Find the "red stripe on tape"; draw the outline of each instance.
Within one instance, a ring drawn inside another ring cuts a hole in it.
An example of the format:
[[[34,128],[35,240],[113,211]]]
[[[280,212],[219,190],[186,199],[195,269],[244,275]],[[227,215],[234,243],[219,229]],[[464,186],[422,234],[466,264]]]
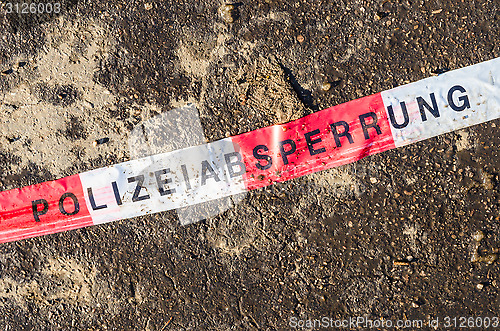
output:
[[[87,208],[79,175],[74,175],[60,179],[9,191],[0,192],[0,243],[9,242],[35,236],[49,234],[82,227],[93,225],[92,219]]]
[[[248,189],[253,189],[288,180],[318,171],[353,162],[369,155],[395,148],[387,116],[380,93],[325,109],[288,123],[280,125],[275,125],[232,137],[233,143],[239,146],[244,159],[247,171],[244,178]]]

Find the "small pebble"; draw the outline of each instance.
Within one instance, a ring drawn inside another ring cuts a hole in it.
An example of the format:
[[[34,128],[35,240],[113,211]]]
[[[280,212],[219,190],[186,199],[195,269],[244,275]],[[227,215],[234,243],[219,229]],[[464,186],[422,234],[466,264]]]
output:
[[[479,230],[473,235],[473,239],[478,242],[482,240],[484,237],[484,233],[480,230]]]
[[[395,261],[392,263],[396,266],[409,266],[410,264],[409,262],[403,261]]]
[[[476,289],[482,290],[484,287],[484,285],[480,283],[479,284],[478,283],[476,287],[478,288]]]
[[[227,23],[232,23],[234,22],[237,15],[235,6],[232,4],[223,4],[219,9],[222,20]]]
[[[105,137],[106,138],[101,138],[94,141],[93,144],[94,147],[98,145],[103,144],[109,142],[109,138]]]
[[[371,183],[374,184],[378,182],[377,178],[371,177],[370,180]]]
[[[1,74],[4,75],[8,75],[13,73],[13,69],[7,69],[9,70],[2,71]]]
[[[487,254],[486,256],[480,257],[480,261],[485,263],[489,265],[494,263],[497,260],[498,256],[497,254]]]
[[[304,42],[305,38],[301,35],[298,35],[297,37],[297,41],[300,43]]]
[[[324,82],[321,86],[321,89],[326,92],[327,91],[329,91],[331,89],[332,85],[328,82]]]

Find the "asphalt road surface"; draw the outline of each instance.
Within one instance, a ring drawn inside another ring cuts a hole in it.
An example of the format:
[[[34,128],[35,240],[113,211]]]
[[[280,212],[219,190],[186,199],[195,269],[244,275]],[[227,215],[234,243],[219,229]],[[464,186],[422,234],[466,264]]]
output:
[[[346,319],[361,316],[375,320],[421,320],[453,318],[500,317],[499,261],[500,237],[500,121],[496,120],[365,158],[355,163],[250,192],[236,206],[199,222],[181,227],[175,211],[166,212],[0,245],[0,330],[289,330],[308,319]],[[0,8],[0,185],[2,191],[51,180],[131,159],[127,136],[141,122],[190,102],[197,106],[205,137],[211,141],[292,120],[331,106],[500,56],[500,3],[496,0],[297,1],[261,0],[226,3],[215,1],[61,1],[58,12],[32,14],[15,13],[22,3],[1,1]],[[103,144],[93,142],[107,138]]]

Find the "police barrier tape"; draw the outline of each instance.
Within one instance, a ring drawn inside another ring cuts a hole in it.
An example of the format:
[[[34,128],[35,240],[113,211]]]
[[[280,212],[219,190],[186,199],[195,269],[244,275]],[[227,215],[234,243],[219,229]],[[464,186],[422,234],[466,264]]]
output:
[[[7,242],[163,211],[180,208],[233,195],[356,161],[366,156],[409,144],[459,129],[500,118],[500,58],[492,60],[419,81],[329,108],[288,123],[271,126],[210,143],[138,159],[52,181],[0,193],[0,242]]]

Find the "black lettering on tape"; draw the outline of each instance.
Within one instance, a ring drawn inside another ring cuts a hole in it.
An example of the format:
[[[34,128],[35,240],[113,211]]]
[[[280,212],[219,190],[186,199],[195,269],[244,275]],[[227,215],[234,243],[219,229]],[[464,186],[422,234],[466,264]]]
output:
[[[80,210],[80,208],[79,203],[77,198],[73,193],[69,192],[63,194],[59,200],[59,209],[62,214],[69,216],[77,214]],[[69,199],[73,200],[74,210],[73,212],[67,212],[64,207],[64,202],[66,198],[71,198]]]
[[[312,140],[312,136],[314,136],[320,134],[320,130],[319,129],[315,129],[315,130],[308,132],[304,134],[308,149],[311,156],[326,152],[326,148],[322,147],[318,149],[314,149],[313,145],[321,142],[322,140],[321,138],[313,139]]]
[[[440,117],[440,116],[437,104],[434,93],[431,93],[430,96],[432,104],[432,108],[422,97],[417,97],[417,101],[419,108],[422,120],[422,121],[426,121],[427,119],[426,113],[424,108],[427,108],[432,115],[436,118]]]
[[[263,165],[259,161],[256,163],[256,167],[260,170],[265,170],[269,169],[272,165],[272,157],[268,155],[263,154],[259,154],[259,151],[262,150],[266,152],[270,149],[265,145],[257,145],[253,150],[253,155],[257,160],[263,160],[267,161],[267,164]]]
[[[448,102],[451,108],[456,111],[462,111],[466,109],[470,108],[470,104],[469,99],[467,95],[462,95],[457,99],[463,103],[460,105],[456,105],[453,100],[453,94],[456,90],[462,93],[466,93],[466,91],[463,87],[459,85],[455,85],[449,90],[448,95]]]
[[[388,113],[392,126],[397,129],[401,129],[406,127],[409,123],[409,117],[405,101],[401,101],[400,104],[404,120],[405,121],[401,124],[397,123],[396,119],[395,118],[393,107],[394,106],[390,105],[387,107]]]
[[[294,141],[290,139],[287,139],[279,143],[279,146],[281,154],[283,160],[283,164],[286,165],[289,163],[287,156],[293,154],[296,150],[296,145]],[[291,148],[287,151],[285,151],[285,145],[289,145],[290,147]]]
[[[246,172],[246,168],[244,163],[242,161],[242,157],[240,153],[236,152],[232,152],[224,155],[228,170],[231,178],[237,177],[242,175]],[[239,169],[236,173],[234,170],[235,165],[239,167]],[[236,157],[236,159],[233,163],[230,158],[233,158]]]
[[[161,196],[163,196],[174,193],[175,189],[174,188],[170,189],[165,189],[164,186],[172,182],[172,179],[170,178],[161,179],[161,176],[170,173],[170,168],[165,168],[167,169],[162,169],[154,172],[159,191]]]
[[[107,208],[107,205],[105,204],[98,206],[96,204],[95,199],[93,193],[93,191],[91,187],[90,187],[86,189],[88,190],[87,191],[90,203],[93,210],[97,210]]]
[[[347,122],[343,121],[339,121],[330,125],[335,142],[337,147],[341,147],[342,145],[341,144],[340,137],[346,137],[351,145],[352,144],[354,143],[352,136],[349,132],[349,126]],[[344,127],[343,128],[343,132],[339,133],[337,129],[340,126]]]
[[[206,185],[206,180],[209,178],[214,178],[216,182],[220,181],[220,179],[217,174],[207,160],[203,160],[202,162],[201,185]],[[211,173],[208,175],[207,176],[207,171]]]
[[[112,187],[116,202],[117,202],[117,205],[122,205],[122,201],[118,188],[116,181],[114,181],[110,184],[112,184]]]
[[[34,218],[36,222],[40,222],[40,220],[39,216],[43,215],[47,213],[49,208],[47,200],[43,199],[37,199],[39,200],[32,201],[32,209]],[[38,205],[41,205],[39,204],[43,205],[43,209],[42,210],[38,210]]]
[[[185,183],[187,191],[191,189],[190,180],[188,175],[187,168],[185,164],[182,164],[181,167]]]
[[[138,176],[128,178],[128,183],[137,182],[137,183],[132,199],[133,203],[134,202],[145,200],[150,198],[149,194],[143,195],[144,196],[139,196],[140,193],[143,187],[144,179],[144,175],[136,175]]]
[[[376,132],[379,136],[382,132],[380,128],[377,124],[377,120],[378,120],[376,113],[372,112],[368,112],[359,116],[359,118],[363,131],[365,139],[366,140],[370,139],[370,135],[368,131],[368,128],[374,128]],[[365,121],[365,119],[370,117],[372,118],[372,122],[368,124]]]

